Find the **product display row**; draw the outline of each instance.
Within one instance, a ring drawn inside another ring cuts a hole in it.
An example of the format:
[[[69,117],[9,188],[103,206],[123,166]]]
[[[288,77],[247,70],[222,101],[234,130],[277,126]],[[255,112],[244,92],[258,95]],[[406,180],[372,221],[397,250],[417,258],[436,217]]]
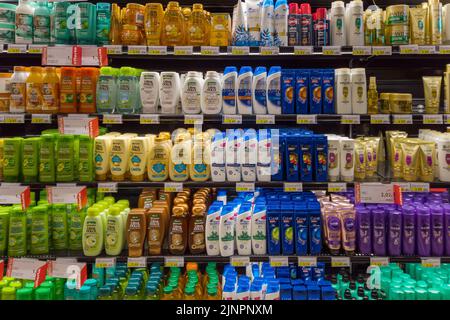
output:
[[[169,2],[164,11],[162,3],[149,3],[145,5],[130,3],[121,9],[116,3],[86,3],[56,2],[20,0],[18,6],[11,4],[1,4],[0,29],[1,27],[0,41],[10,43],[63,44],[89,44],[158,45],[202,45],[225,46],[229,45],[258,46],[292,46],[296,45],[311,46],[324,46],[331,45],[346,46],[376,45],[427,44],[438,45],[449,42],[450,22],[447,14],[448,6],[443,6],[439,0],[430,0],[416,7],[406,5],[397,5],[387,6],[385,10],[375,5],[371,5],[364,11],[363,1],[353,0],[346,4],[342,1],[331,2],[331,9],[319,8],[313,13],[309,3],[288,2],[287,0],[238,0],[233,12],[232,19],[228,13],[211,13],[204,10],[202,3],[196,3],[191,7],[181,7],[178,2]]]

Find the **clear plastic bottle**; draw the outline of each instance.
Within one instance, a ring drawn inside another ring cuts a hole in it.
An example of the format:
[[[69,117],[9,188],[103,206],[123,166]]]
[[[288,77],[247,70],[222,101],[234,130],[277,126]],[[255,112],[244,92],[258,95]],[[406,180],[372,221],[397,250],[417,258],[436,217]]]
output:
[[[368,114],[377,114],[378,112],[378,95],[376,83],[376,78],[374,77],[370,77],[369,86],[367,94],[367,102]]]
[[[167,8],[164,15],[162,27],[161,41],[161,45],[165,45],[172,46],[182,45],[184,41],[184,17],[178,2],[172,1],[168,3]]]
[[[34,12],[33,20],[34,26],[33,39],[33,43],[40,44],[49,44],[51,39],[50,20],[50,11],[46,0],[37,0],[37,6]]]
[[[208,22],[207,17],[203,9],[203,5],[198,3],[193,4],[193,9],[191,14],[189,17],[186,33],[187,37],[187,45],[199,46],[208,44],[207,33],[207,28]]]

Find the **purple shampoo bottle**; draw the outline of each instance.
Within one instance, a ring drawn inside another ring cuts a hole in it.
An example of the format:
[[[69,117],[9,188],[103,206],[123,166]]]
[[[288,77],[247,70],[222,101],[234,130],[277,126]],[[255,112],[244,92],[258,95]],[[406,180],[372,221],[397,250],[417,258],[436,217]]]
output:
[[[401,211],[395,210],[389,210],[388,213],[388,251],[389,255],[393,256],[397,256],[401,255],[401,250],[402,248],[401,243],[402,237],[401,233],[402,231],[402,215]]]
[[[404,205],[402,209],[403,222],[402,237],[402,253],[405,255],[414,255],[416,250],[415,251],[416,239],[416,212],[414,206],[408,206]]]
[[[431,252],[433,256],[444,256],[444,216],[443,207],[436,205],[430,206],[431,216]]]
[[[357,239],[358,243],[359,253],[364,254],[372,254],[372,231],[371,214],[369,209],[363,208],[358,208],[357,211]]]
[[[445,250],[445,254],[446,256],[450,256],[450,204],[445,204],[443,205],[444,213],[444,236]]]
[[[431,223],[430,208],[423,206],[419,206],[417,209],[417,251],[418,255],[426,257],[431,255]]]
[[[386,221],[385,210],[376,209],[372,211],[373,238],[373,252],[375,255],[386,256]]]

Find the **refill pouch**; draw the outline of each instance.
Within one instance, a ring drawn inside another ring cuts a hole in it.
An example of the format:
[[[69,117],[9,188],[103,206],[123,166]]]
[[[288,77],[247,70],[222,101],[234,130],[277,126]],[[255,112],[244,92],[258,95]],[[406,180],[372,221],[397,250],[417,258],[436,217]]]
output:
[[[418,167],[419,157],[419,143],[412,142],[408,139],[401,143],[402,155],[402,172],[403,176],[402,178],[406,181],[417,181],[418,176],[418,172],[419,166]]]
[[[356,244],[356,228],[355,224],[356,218],[355,211],[353,205],[349,204],[339,210],[339,213],[341,226],[343,245],[346,254],[350,254],[354,253]]]
[[[428,182],[432,182],[434,179],[434,168],[436,160],[436,151],[434,142],[424,142],[420,144],[420,160],[419,164],[420,170],[420,181]]]
[[[364,142],[359,140],[355,140],[354,144],[355,152],[355,169],[354,174],[355,180],[364,180],[366,176],[366,153],[365,144]]]
[[[299,181],[299,157],[300,153],[299,151],[298,136],[294,135],[288,135],[286,139],[286,143],[285,147],[286,151],[286,155],[285,159],[286,163],[286,181]]]
[[[308,102],[309,90],[309,82],[310,70],[296,70],[296,90],[295,88],[296,96],[296,114],[308,114],[308,106],[309,100]]]
[[[311,182],[313,178],[312,170],[313,156],[313,140],[312,136],[303,135],[299,137],[300,163],[300,181]]]
[[[328,246],[331,253],[335,254],[339,253],[341,246],[341,226],[340,219],[338,214],[333,207],[325,207],[323,216],[325,220],[324,223],[324,228],[326,229],[326,233],[327,237],[326,242]]]
[[[314,163],[315,179],[316,181],[325,182],[327,181],[328,173],[328,168],[327,164],[328,156],[328,148],[327,137],[320,135],[315,135],[314,138]]]
[[[334,70],[323,70],[322,82],[322,86],[323,108],[323,113],[326,114],[333,114],[335,113],[334,102]]]
[[[281,222],[282,244],[282,255],[290,255],[294,254],[294,214],[293,207],[292,203],[288,203],[284,202],[286,203],[281,205]]]
[[[309,111],[310,114],[321,114],[322,112],[322,72],[317,70],[313,70],[310,75],[309,94],[309,102],[310,106]]]
[[[295,238],[295,250],[297,255],[306,255],[308,252],[308,216],[306,204],[301,204],[294,206]]]
[[[294,99],[295,77],[295,70],[282,70],[282,82],[281,86],[282,98],[282,114],[294,114],[294,103],[295,105]]]

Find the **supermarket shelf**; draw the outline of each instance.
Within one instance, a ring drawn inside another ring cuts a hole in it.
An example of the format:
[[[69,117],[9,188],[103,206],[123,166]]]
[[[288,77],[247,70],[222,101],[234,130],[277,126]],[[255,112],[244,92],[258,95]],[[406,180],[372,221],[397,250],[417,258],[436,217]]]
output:
[[[96,258],[116,258],[116,262],[125,263],[128,261],[128,254],[124,251],[120,256],[109,256],[102,254],[96,257],[85,257],[81,251],[62,251],[44,255],[27,255],[22,258],[30,258],[42,260],[55,260],[58,258],[66,258],[75,259],[79,262],[91,263],[95,263]],[[203,263],[207,262],[230,263],[231,257],[200,255],[184,255],[176,256],[168,254],[167,255],[147,256],[147,263],[158,262],[164,263],[166,257],[182,257],[185,262],[198,262]],[[317,261],[329,264],[331,263],[333,258],[339,257],[349,257],[350,263],[353,264],[369,264],[371,259],[376,256],[370,255],[362,255],[358,254],[350,256],[342,255],[335,255],[321,254],[323,255],[311,256],[306,257],[316,257]],[[263,255],[250,255],[249,258],[250,262],[269,262],[272,257],[286,257],[290,263],[298,263],[299,256],[294,255],[284,256],[279,255],[275,256]],[[420,263],[423,257],[417,256],[394,256],[392,257],[388,257],[390,262],[403,263]],[[450,257],[445,256],[443,257],[432,257],[435,258],[440,258],[441,263],[450,263]],[[1,259],[7,260],[8,256],[2,256]]]

